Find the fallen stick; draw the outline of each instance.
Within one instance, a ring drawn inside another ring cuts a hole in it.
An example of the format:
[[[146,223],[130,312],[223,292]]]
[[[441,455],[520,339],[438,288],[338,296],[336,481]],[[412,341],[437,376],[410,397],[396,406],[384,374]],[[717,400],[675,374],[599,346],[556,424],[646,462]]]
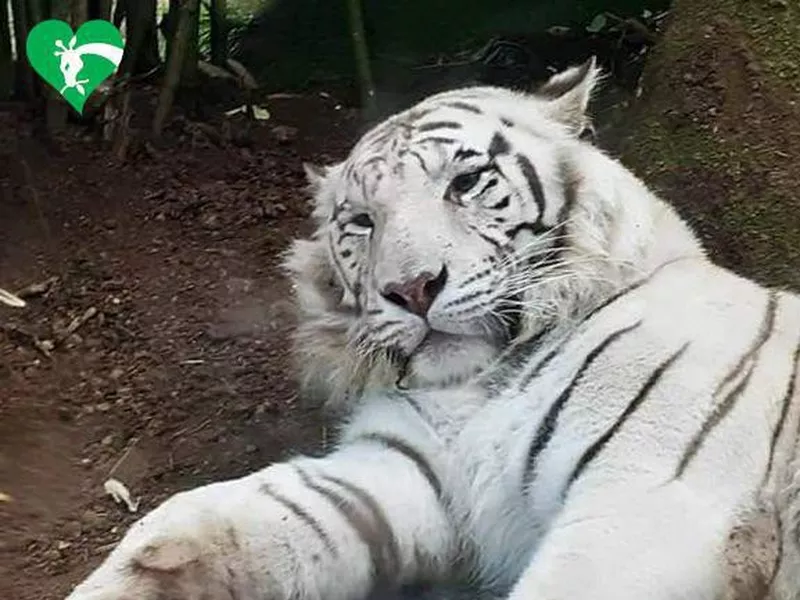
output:
[[[64,330],[57,337],[55,341],[57,345],[68,338],[73,334],[88,321],[95,316],[98,312],[95,307],[90,307],[81,315],[74,318]]]
[[[19,296],[0,288],[0,302],[7,305],[17,308],[23,308],[26,306],[26,302]]]
[[[29,298],[39,296],[47,293],[58,281],[58,277],[54,276],[44,281],[31,284],[17,291],[16,294],[19,298]]]

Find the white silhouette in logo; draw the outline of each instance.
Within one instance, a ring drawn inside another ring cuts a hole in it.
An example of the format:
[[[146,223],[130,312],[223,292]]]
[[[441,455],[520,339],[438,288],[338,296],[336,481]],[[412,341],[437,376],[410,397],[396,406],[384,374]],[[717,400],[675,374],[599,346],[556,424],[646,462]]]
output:
[[[62,40],[56,40],[55,45],[60,49],[53,54],[60,59],[60,69],[64,77],[65,86],[59,91],[63,95],[67,89],[75,89],[81,96],[85,96],[85,89],[83,84],[88,83],[89,79],[77,79],[84,65],[82,56],[87,54],[99,56],[108,60],[118,67],[123,55],[122,49],[107,43],[87,43],[76,48],[76,35],[70,39],[68,47],[65,46]]]

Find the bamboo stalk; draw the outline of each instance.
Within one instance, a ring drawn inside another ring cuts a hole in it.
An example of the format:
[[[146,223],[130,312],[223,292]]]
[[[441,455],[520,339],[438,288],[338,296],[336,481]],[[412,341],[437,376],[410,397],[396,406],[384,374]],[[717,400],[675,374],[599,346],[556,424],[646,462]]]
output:
[[[350,25],[350,32],[354,50],[358,80],[362,101],[362,106],[369,116],[373,116],[377,111],[376,99],[364,29],[362,9],[360,0],[347,0]]]

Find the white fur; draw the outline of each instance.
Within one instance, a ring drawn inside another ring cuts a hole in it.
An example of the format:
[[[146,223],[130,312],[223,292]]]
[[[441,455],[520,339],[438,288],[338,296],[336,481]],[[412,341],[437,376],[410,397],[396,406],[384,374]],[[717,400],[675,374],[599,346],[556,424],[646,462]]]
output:
[[[576,138],[596,72],[592,64],[563,96],[554,100],[489,89],[462,90],[434,97],[411,111],[432,108],[437,121],[469,116],[445,106],[455,101],[477,104],[485,113],[463,133],[478,145],[491,143],[493,124],[503,117],[516,125],[504,134],[536,167],[549,204],[544,210],[552,226],[569,184],[575,194],[560,266],[525,291],[523,320],[516,339],[502,340],[443,309],[456,290],[445,286],[426,321],[381,304],[379,285],[446,261],[454,286],[467,280],[491,250],[460,227],[458,218],[488,221],[483,213],[466,214],[430,201],[447,187],[414,171],[379,185],[367,204],[377,220],[360,273],[343,274],[331,263],[328,212],[345,187],[346,166],[370,158],[377,133],[367,134],[347,162],[323,173],[311,172],[320,229],[314,239],[297,243],[287,263],[294,275],[300,315],[297,349],[312,388],[350,402],[338,449],[324,458],[296,458],[241,479],[202,487],[176,496],[138,522],[106,560],[67,600],[154,600],[359,599],[376,583],[375,566],[383,565],[392,584],[470,576],[476,584],[508,591],[508,599],[565,600],[590,596],[599,600],[668,599],[799,598],[797,433],[800,422],[800,383],[796,359],[800,338],[800,297],[773,292],[774,312],[769,320],[770,291],[710,263],[688,227],[624,167]],[[367,284],[359,303],[406,324],[398,337],[410,355],[407,393],[386,389],[397,374],[390,360],[373,356],[363,361],[349,337],[365,325],[349,276]],[[732,408],[713,425],[677,477],[678,469],[693,440],[732,393]],[[561,398],[567,398],[552,424],[552,434],[529,467],[532,442]],[[637,280],[644,282],[595,313],[590,311]],[[553,329],[527,350],[524,343],[546,326]],[[780,418],[785,423],[775,441],[772,470],[766,468]],[[585,456],[591,456],[576,479],[570,479]],[[613,431],[594,455],[586,452]],[[638,397],[642,402],[620,419]]]

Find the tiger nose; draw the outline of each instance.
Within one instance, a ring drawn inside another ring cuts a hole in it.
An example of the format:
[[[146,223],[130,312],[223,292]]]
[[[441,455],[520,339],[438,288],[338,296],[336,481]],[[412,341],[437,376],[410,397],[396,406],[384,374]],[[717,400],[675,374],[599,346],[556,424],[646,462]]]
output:
[[[427,271],[422,272],[415,277],[402,283],[390,282],[382,290],[383,297],[389,301],[421,317],[425,317],[431,305],[443,288],[447,279],[447,269],[444,265],[437,276]]]

